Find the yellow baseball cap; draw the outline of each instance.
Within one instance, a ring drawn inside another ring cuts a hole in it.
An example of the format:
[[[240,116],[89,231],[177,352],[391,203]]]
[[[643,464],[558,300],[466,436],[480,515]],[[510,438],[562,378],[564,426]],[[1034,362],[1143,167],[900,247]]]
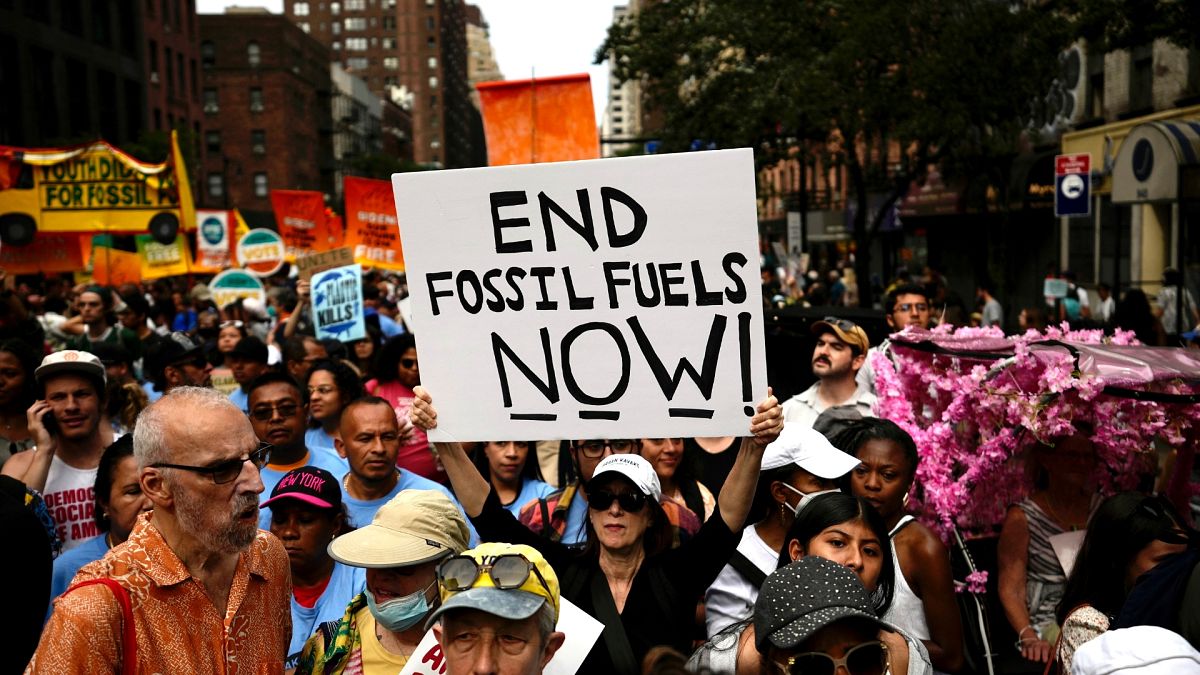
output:
[[[457,609],[473,609],[511,620],[522,620],[533,616],[548,602],[557,621],[560,604],[560,588],[556,573],[542,555],[533,547],[490,541],[442,562],[438,570],[439,590],[442,602],[429,618],[428,624],[432,625],[445,612]]]

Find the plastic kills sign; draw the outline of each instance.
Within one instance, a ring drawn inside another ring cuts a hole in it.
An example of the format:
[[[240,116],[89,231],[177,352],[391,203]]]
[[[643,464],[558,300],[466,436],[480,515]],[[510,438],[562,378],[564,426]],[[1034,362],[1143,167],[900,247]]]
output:
[[[360,265],[354,264],[313,274],[311,282],[312,312],[317,339],[335,339],[345,342],[366,338],[363,310],[362,279],[362,269]]]
[[[767,387],[758,258],[753,156],[749,149],[394,175],[393,180],[418,333],[422,383],[431,391],[440,414],[430,440],[487,440],[742,435]]]

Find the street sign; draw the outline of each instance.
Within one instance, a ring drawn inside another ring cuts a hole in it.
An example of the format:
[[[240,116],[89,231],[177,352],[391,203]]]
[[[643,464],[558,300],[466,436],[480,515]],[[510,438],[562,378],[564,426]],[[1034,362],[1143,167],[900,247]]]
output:
[[[1089,216],[1091,212],[1090,187],[1090,171],[1091,157],[1090,153],[1058,154],[1055,159],[1055,217],[1082,216]]]

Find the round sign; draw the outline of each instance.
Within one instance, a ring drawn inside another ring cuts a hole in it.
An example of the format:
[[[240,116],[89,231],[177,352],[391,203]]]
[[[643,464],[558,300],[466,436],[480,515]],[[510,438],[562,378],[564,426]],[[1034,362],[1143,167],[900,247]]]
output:
[[[1070,174],[1063,177],[1061,184],[1061,189],[1064,196],[1070,199],[1076,199],[1081,196],[1085,188],[1083,177],[1078,174]]]
[[[1149,139],[1142,138],[1134,145],[1131,164],[1134,176],[1139,182],[1144,182],[1149,178],[1153,171],[1154,165],[1154,154],[1153,145]]]
[[[213,278],[209,284],[209,289],[212,294],[214,304],[221,309],[240,299],[254,298],[266,305],[266,296],[264,286],[258,277],[242,269],[229,269],[220,273]]]
[[[282,267],[285,257],[285,247],[281,236],[272,230],[261,228],[251,230],[241,237],[236,246],[236,254],[239,263],[245,270],[261,277],[267,277],[278,271]]]
[[[202,236],[207,243],[214,246],[220,244],[224,239],[226,235],[226,226],[222,220],[214,216],[208,216],[201,225],[200,230]]]

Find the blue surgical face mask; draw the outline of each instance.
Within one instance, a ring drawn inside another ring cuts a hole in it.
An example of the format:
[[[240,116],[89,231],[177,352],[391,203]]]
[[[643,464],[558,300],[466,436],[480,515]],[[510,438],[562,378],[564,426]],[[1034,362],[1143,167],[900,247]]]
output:
[[[813,492],[809,493],[805,493],[785,482],[781,482],[785,487],[801,496],[801,498],[794,507],[788,507],[796,517],[799,513],[811,500],[820,495],[836,492],[841,492],[838,488]]]
[[[389,600],[381,604],[377,604],[374,595],[368,588],[365,592],[369,609],[376,621],[384,628],[392,632],[401,632],[415,625],[422,620],[431,609],[426,598],[427,592],[437,583],[435,581],[423,589],[402,597]]]

